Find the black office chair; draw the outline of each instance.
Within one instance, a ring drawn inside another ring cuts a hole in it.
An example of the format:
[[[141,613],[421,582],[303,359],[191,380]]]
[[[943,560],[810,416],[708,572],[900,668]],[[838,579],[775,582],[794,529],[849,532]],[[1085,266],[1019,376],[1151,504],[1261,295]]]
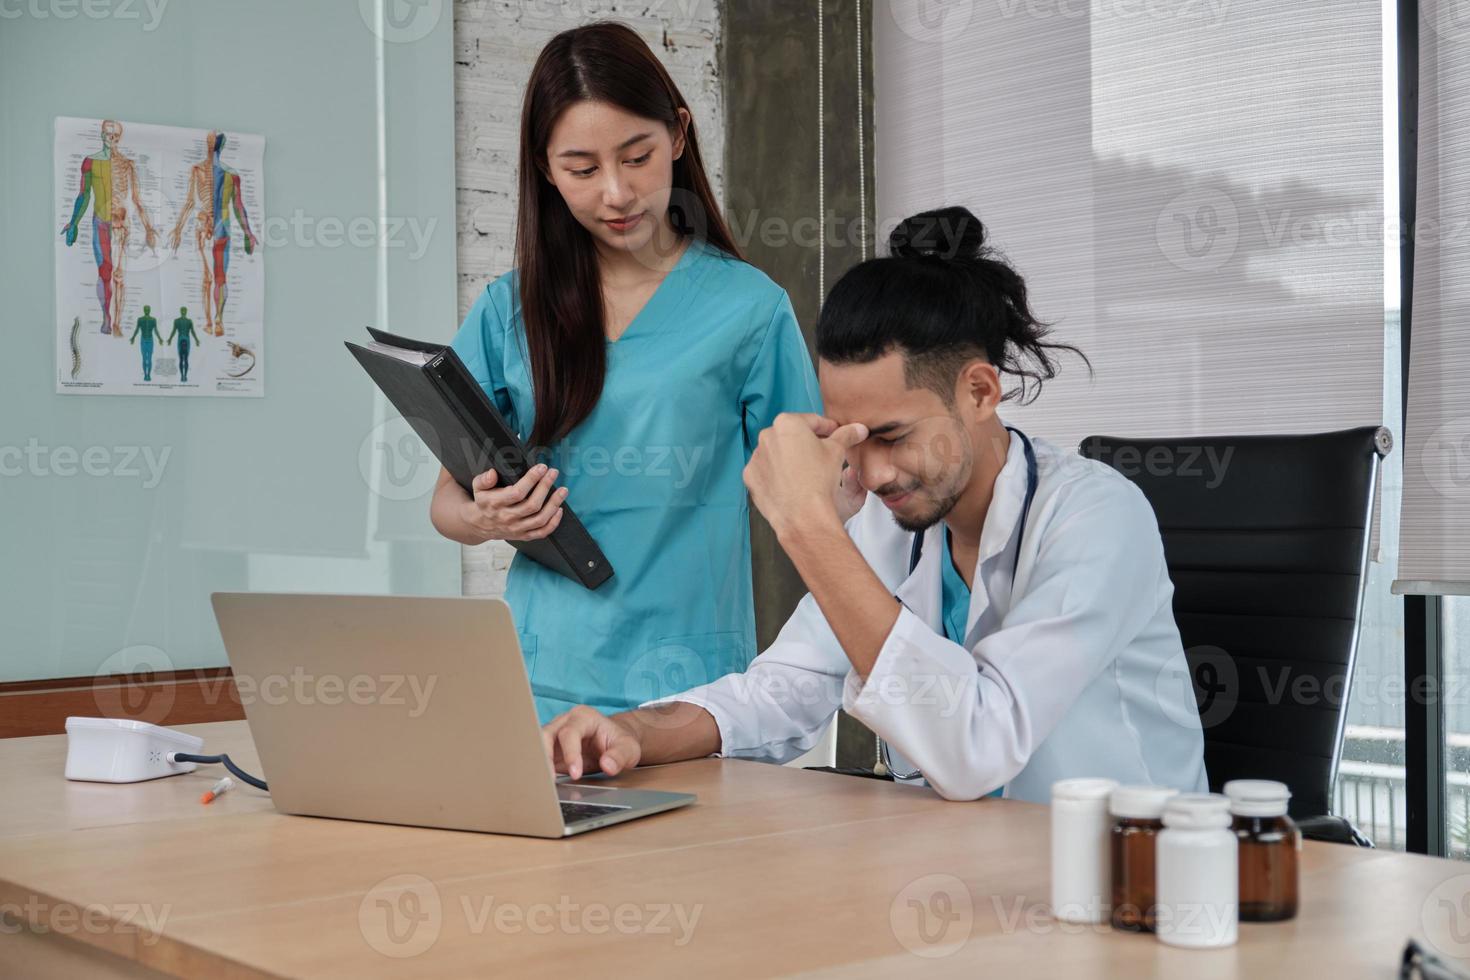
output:
[[[1307,837],[1373,846],[1345,819],[1328,815],[1343,740],[1347,695],[1358,641],[1372,509],[1380,461],[1392,448],[1392,435],[1383,427],[1365,427],[1310,435],[1143,439],[1090,436],[1080,446],[1081,455],[1108,463],[1139,486],[1155,510],[1175,591],[1173,605],[1204,727],[1206,770],[1212,791],[1237,778],[1275,779],[1292,788],[1290,811]]]

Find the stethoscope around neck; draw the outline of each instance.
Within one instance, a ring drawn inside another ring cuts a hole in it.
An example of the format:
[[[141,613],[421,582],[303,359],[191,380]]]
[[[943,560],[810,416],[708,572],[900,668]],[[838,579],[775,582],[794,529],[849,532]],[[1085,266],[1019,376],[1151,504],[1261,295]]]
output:
[[[1036,492],[1039,480],[1038,466],[1034,448],[1029,438],[1020,430],[1007,425],[1006,430],[1021,438],[1025,457],[1027,485],[1018,522],[1017,543],[1012,572],[1013,583],[1018,570],[1021,550],[1030,509]],[[909,773],[899,773],[892,768],[886,742],[880,737],[875,735],[877,754],[873,772],[880,776],[891,774],[895,779],[906,780],[918,778],[923,774],[916,769]],[[917,567],[922,556],[924,532],[920,531],[913,534],[907,573],[911,576]]]

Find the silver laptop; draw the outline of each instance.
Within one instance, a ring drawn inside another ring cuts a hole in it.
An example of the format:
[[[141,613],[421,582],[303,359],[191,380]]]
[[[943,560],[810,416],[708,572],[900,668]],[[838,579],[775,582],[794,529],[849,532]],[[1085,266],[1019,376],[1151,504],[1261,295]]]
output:
[[[211,602],[275,807],[285,813],[450,829],[559,838],[687,805],[695,796],[557,781],[544,749],[532,694],[509,608],[499,599],[307,594],[214,593]]]

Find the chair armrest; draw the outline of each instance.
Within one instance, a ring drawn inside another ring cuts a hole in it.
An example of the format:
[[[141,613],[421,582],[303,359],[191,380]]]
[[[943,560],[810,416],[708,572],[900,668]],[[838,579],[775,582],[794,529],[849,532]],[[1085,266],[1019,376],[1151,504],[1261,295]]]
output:
[[[1302,818],[1295,821],[1305,839],[1334,843],[1339,843],[1371,848],[1375,846],[1373,842],[1359,831],[1350,821],[1343,817],[1332,815],[1323,815]]]

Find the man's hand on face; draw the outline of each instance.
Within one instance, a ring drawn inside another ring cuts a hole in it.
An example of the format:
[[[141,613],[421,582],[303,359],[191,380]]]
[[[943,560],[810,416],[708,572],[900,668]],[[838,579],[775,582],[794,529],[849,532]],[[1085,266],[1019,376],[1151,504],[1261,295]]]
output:
[[[861,510],[866,500],[867,491],[860,481],[857,467],[850,465],[842,470],[842,475],[835,499],[839,520],[844,524]]]
[[[779,536],[791,529],[834,520],[841,523],[834,487],[838,487],[843,479],[842,469],[845,453],[868,437],[867,427],[857,422],[839,427],[833,420],[814,414],[783,413],[760,434],[757,447],[744,471],[744,481],[754,503]]]
[[[598,770],[610,776],[636,766],[642,755],[641,739],[634,729],[587,706],[578,706],[548,722],[541,730],[544,748],[556,771],[569,774],[573,779],[580,779],[585,772]]]

